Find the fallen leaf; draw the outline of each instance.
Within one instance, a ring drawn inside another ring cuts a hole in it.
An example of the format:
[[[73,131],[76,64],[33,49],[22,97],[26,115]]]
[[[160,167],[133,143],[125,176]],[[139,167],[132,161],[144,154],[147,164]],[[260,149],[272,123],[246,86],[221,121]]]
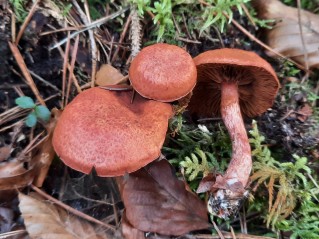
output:
[[[276,51],[284,55],[305,66],[307,61],[309,68],[313,67],[318,68],[319,64],[319,16],[308,11],[300,9],[300,16],[302,31],[302,36],[300,31],[298,13],[298,9],[284,5],[284,4],[277,0],[254,0],[253,3],[258,12],[258,17],[265,19],[274,19],[276,23],[271,30],[267,30],[267,44]],[[305,58],[304,50],[306,49],[307,57],[305,62]],[[268,52],[269,56],[274,56],[273,52]],[[303,47],[302,38],[304,39],[304,45]]]
[[[90,224],[74,216],[52,204],[48,202],[43,201],[39,199],[19,193],[19,208],[23,217],[27,232],[28,232],[31,238],[41,238],[54,239],[58,238],[69,239],[109,239],[106,235],[100,233]]]
[[[213,173],[209,173],[208,175],[203,178],[200,182],[198,187],[196,193],[202,193],[211,191],[213,189],[213,185],[214,185],[216,181],[216,177]]]
[[[17,188],[22,188],[32,183],[33,179],[37,172],[35,167],[33,166],[35,165],[29,165],[28,169],[27,170],[24,166],[24,162],[13,159],[15,160],[11,160],[8,162],[4,162],[0,163],[0,191],[5,190],[13,190]]]
[[[38,154],[32,159],[36,164],[38,172],[34,180],[33,184],[38,187],[42,187],[42,185],[47,175],[48,170],[55,155],[55,152],[53,148],[52,143],[53,132],[55,128],[57,122],[62,112],[54,108],[51,112],[52,117],[51,117],[50,121],[46,126],[47,134],[46,139],[36,148],[40,149]]]
[[[313,111],[311,107],[307,104],[305,104],[302,108],[295,112],[298,114],[297,119],[301,121],[301,122],[305,122],[308,118],[308,117],[312,115]]]
[[[7,145],[0,148],[0,162],[1,162],[7,159],[10,155],[12,147],[9,145]]]
[[[145,239],[145,237],[144,232],[137,229],[132,226],[129,222],[126,217],[126,214],[125,209],[122,215],[122,233],[125,238],[126,239]]]
[[[0,207],[0,234],[3,233],[11,231],[12,226],[13,228],[14,222],[14,214],[12,209],[4,207]]]
[[[115,68],[112,66],[108,64],[105,64],[101,66],[96,75],[96,81],[95,81],[98,86],[115,85],[116,85],[123,82],[123,80],[125,80],[124,76]]]
[[[156,161],[143,168],[131,174],[120,183],[120,188],[121,194],[126,210],[126,216],[131,225],[139,230],[146,232],[155,232],[164,235],[171,235],[178,236],[194,230],[198,230],[210,227],[207,217],[207,209],[203,202],[194,194],[186,190],[183,182],[178,180],[170,164],[166,160]]]

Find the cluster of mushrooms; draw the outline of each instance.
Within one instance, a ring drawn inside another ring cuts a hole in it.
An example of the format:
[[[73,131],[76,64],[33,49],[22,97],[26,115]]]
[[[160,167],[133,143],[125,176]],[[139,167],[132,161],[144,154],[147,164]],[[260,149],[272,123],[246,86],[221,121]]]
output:
[[[207,117],[221,115],[232,141],[232,158],[225,175],[218,175],[211,191],[210,204],[218,204],[216,212],[223,217],[227,214],[227,206],[223,201],[229,201],[242,198],[247,187],[252,166],[251,151],[242,117],[253,117],[261,114],[272,106],[279,87],[279,82],[273,69],[267,62],[254,53],[237,49],[221,49],[204,52],[193,59],[185,50],[173,45],[159,43],[145,48],[133,59],[129,71],[129,77],[132,87],[137,93],[132,101],[133,91],[114,87],[113,91],[97,87],[89,89],[78,95],[64,110],[55,129],[53,137],[53,145],[56,152],[64,163],[74,169],[87,174],[94,168],[99,176],[107,177],[120,176],[137,170],[155,160],[160,156],[168,125],[168,120],[174,115],[173,106],[167,102],[172,102],[188,96],[193,93],[188,106],[189,111],[199,116]]]

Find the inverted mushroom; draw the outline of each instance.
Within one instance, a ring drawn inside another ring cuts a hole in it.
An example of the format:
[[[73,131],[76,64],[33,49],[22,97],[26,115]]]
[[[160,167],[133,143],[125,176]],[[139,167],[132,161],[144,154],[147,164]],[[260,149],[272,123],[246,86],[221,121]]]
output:
[[[179,99],[190,93],[195,86],[197,73],[196,71],[196,67],[191,56],[184,50],[177,46],[163,43],[159,43],[143,48],[132,62],[129,71],[129,76],[132,86],[138,93],[144,97],[164,102],[171,102]]]
[[[172,107],[168,104],[145,99],[139,96],[135,97],[133,104],[131,104],[132,91],[110,91],[97,88],[91,88],[78,95],[64,110],[57,124],[53,137],[53,145],[56,152],[64,163],[74,169],[87,174],[94,168],[99,176],[120,176],[137,170],[159,157],[161,148],[164,141],[168,124],[168,120],[172,114]]]
[[[279,87],[279,82],[275,73],[270,64],[254,53],[237,49],[219,49],[205,52],[194,58],[198,73],[197,80],[197,85],[193,91],[193,95],[189,104],[189,110],[197,115],[207,117],[215,115],[221,115],[224,123],[230,135],[232,142],[232,159],[225,174],[217,176],[215,184],[213,186],[214,195],[213,200],[222,202],[222,199],[235,199],[243,197],[249,178],[252,166],[251,151],[242,116],[253,117],[261,114],[272,106]],[[228,216],[227,208],[231,205],[219,205],[219,216],[224,217]]]

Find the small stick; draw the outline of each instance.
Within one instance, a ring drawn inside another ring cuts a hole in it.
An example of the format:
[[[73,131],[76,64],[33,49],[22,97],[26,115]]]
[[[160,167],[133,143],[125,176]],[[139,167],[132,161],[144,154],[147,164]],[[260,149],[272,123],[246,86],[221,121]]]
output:
[[[92,217],[71,207],[56,199],[46,193],[35,186],[31,184],[31,189],[35,191],[40,194],[40,195],[53,202],[59,206],[63,208],[69,212],[88,221],[95,223],[109,229],[113,231],[116,231],[116,227],[115,227],[112,225],[107,224]]]
[[[67,62],[67,67],[72,77],[73,82],[76,88],[78,93],[82,92],[81,87],[80,87],[76,77],[75,76],[73,72],[71,72],[71,65],[68,63]],[[58,49],[62,57],[64,58],[64,53],[60,46],[58,46]]]
[[[220,231],[218,227],[214,221],[212,221],[212,223],[214,227],[214,228],[218,234],[219,236],[219,238],[224,239],[226,238],[224,237],[222,232]]]
[[[89,30],[95,27],[99,26],[103,24],[109,20],[113,19],[122,14],[126,12],[128,8],[124,8],[120,10],[119,11],[107,16],[97,20],[93,22],[88,25],[87,25],[82,29],[75,32],[70,35],[70,38],[73,38],[81,33]],[[51,50],[55,48],[64,44],[67,40],[66,38],[58,42],[48,49]]]
[[[10,48],[12,53],[24,76],[28,84],[35,95],[37,99],[40,103],[41,105],[46,106],[45,102],[41,96],[29,72],[22,56],[18,48],[15,44],[13,44],[10,42],[8,42]]]
[[[63,64],[62,81],[62,94],[61,98],[62,104],[62,108],[63,110],[65,100],[66,88],[66,76],[68,64],[69,53],[70,45],[70,32],[68,32],[67,41],[67,42],[63,58]],[[70,72],[69,74],[71,74]]]
[[[16,40],[16,18],[13,12],[9,11],[11,12],[11,36],[12,42],[15,42]]]
[[[308,77],[309,66],[308,59],[308,54],[305,43],[303,32],[301,21],[301,5],[300,0],[297,0],[298,10],[298,23],[300,34],[302,46],[304,55],[304,59],[306,71],[306,75],[303,78],[301,82],[302,85],[304,82]]]
[[[79,35],[78,34],[75,40],[74,47],[72,53],[71,65],[69,70],[70,74],[69,75],[67,89],[65,103],[65,107],[68,103],[69,97],[70,92],[71,82],[73,72],[75,64],[76,57],[78,50],[79,39]]]
[[[251,23],[254,27],[256,30],[257,28],[256,24],[248,10],[245,4],[243,3],[240,4],[246,15]]]
[[[131,18],[133,16],[129,15],[125,24],[119,40],[118,45],[118,46],[115,51],[112,58],[111,59],[111,63],[113,63],[117,56],[119,51],[120,45],[123,41],[126,34],[128,30],[129,24],[130,26]]]
[[[25,30],[33,15],[39,2],[40,2],[40,0],[36,0],[33,5],[29,12],[29,13],[21,27],[18,34],[15,43],[14,41],[15,45],[19,45],[18,44]]]
[[[239,24],[236,20],[232,19],[231,22],[241,31],[248,37],[252,40],[256,42],[258,44],[265,48],[266,50],[270,51],[284,59],[294,64],[299,68],[305,71],[306,71],[305,67],[299,64],[291,59],[286,57],[280,53],[274,50],[269,46],[258,39],[249,32]],[[226,13],[223,13],[229,20],[230,18]]]
[[[32,71],[29,70],[30,74],[36,78],[40,81],[42,82],[53,89],[61,93],[61,90],[51,83],[47,81]]]

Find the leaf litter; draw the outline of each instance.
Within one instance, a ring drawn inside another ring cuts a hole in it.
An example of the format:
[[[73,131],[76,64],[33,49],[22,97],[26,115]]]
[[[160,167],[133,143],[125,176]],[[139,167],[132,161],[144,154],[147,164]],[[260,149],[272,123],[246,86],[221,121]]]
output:
[[[139,230],[146,232],[152,232],[167,235],[172,235],[179,236],[194,230],[198,230],[212,227],[208,222],[206,205],[193,193],[185,189],[185,182],[178,180],[172,167],[165,159],[152,163],[145,167],[135,172],[128,175],[127,179],[120,179],[119,186],[121,194],[126,210],[125,215],[131,225]]]

